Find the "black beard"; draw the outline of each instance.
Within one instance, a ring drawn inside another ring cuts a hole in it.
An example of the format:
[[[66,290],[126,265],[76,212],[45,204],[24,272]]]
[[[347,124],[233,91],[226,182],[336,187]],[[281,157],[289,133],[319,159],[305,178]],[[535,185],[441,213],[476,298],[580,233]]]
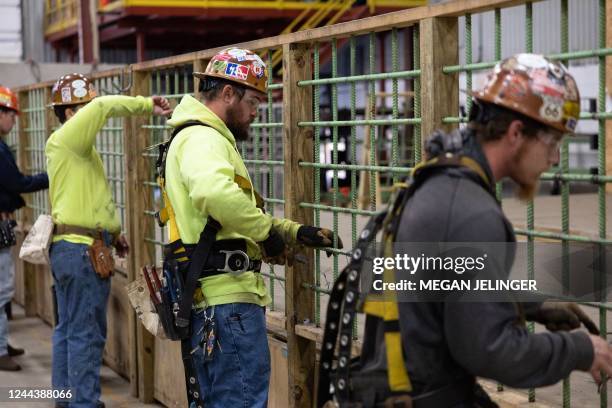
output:
[[[248,140],[249,136],[249,126],[245,126],[241,124],[236,120],[236,116],[233,109],[229,109],[227,112],[226,122],[227,121],[226,125],[237,141],[244,141]]]

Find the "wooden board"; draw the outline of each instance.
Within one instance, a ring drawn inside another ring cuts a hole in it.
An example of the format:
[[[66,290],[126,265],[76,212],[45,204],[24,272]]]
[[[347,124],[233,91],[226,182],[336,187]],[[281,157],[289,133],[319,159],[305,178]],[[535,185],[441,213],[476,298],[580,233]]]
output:
[[[28,264],[28,267],[32,269],[33,273],[36,297],[36,302],[35,300],[37,315],[50,325],[54,324],[53,307],[52,290],[53,280],[51,272],[47,265],[34,265]]]
[[[270,408],[284,408],[289,406],[289,395],[287,377],[288,379],[288,362],[287,357],[288,355],[286,343],[273,338],[269,338],[269,343],[271,359],[271,373],[268,406]]]
[[[441,71],[444,66],[458,64],[458,20],[454,18],[439,17],[423,20],[420,24],[420,45],[421,53],[420,66],[421,72],[422,140],[424,141],[438,128],[442,128],[448,131],[454,126],[451,125],[442,125],[442,119],[447,116],[457,116],[459,107],[458,74],[445,74]]]
[[[19,304],[23,306],[25,303],[25,293],[24,270],[24,262],[18,258],[18,254],[26,234],[24,233],[23,228],[20,223],[15,231],[16,233],[17,243],[13,249],[12,253],[15,267],[15,294],[13,299]]]
[[[115,371],[124,377],[130,378],[131,358],[134,350],[130,348],[129,333],[128,327],[129,321],[128,316],[132,311],[125,288],[127,281],[127,277],[119,273],[115,273],[111,281],[111,289],[108,303],[107,304],[107,340],[104,355],[104,362]]]
[[[300,207],[300,202],[311,202],[314,195],[312,179],[313,175],[312,169],[299,166],[299,162],[312,162],[314,157],[313,150],[313,127],[298,127],[298,121],[312,121],[312,87],[297,87],[298,81],[312,79],[312,68],[311,47],[303,44],[283,45],[283,96],[284,144],[285,174],[292,177],[284,177],[285,217],[306,225],[313,225],[313,214],[311,210]],[[293,326],[306,320],[312,321],[314,314],[314,292],[304,287],[304,283],[313,283],[312,267],[314,263],[314,255],[311,249],[305,252],[307,262],[286,266],[285,305],[287,319],[288,367],[289,392],[291,396],[289,406],[310,408],[313,404],[315,350],[314,343],[296,335]]]
[[[144,237],[151,221],[148,217],[144,216],[145,208],[152,208],[149,204],[151,198],[143,182],[148,181],[149,170],[149,162],[141,155],[147,143],[148,131],[141,126],[148,123],[148,117],[130,117],[126,122],[126,130],[124,137],[128,147],[126,151],[127,197],[127,211],[131,216],[128,221],[128,238],[131,249],[128,267],[128,281],[134,280],[141,267],[151,262]],[[134,369],[130,373],[132,387],[131,392],[137,395],[142,402],[152,402],[154,391],[154,363],[155,343],[154,338],[135,318],[133,311],[130,315],[129,330],[131,339],[132,361]],[[135,72],[133,78],[132,95],[149,95],[150,74],[146,72]]]
[[[175,341],[163,340],[155,338],[155,356],[154,369],[155,373],[154,382],[154,398],[166,406],[172,408],[187,407],[187,404],[185,379],[180,350],[180,343]]]

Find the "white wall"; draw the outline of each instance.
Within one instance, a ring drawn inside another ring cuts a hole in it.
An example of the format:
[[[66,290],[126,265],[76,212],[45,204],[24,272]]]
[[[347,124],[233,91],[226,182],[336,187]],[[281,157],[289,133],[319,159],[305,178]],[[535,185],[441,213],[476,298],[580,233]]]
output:
[[[21,20],[21,9],[19,0],[0,0],[0,62],[16,62],[22,60]]]

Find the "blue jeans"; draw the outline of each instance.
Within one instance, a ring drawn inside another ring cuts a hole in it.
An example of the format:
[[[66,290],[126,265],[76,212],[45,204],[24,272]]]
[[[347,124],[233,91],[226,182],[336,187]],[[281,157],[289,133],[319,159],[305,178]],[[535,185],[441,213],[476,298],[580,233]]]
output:
[[[214,306],[215,331],[219,342],[215,346],[211,361],[205,361],[202,348],[193,354],[201,392],[204,397],[204,407],[209,408],[267,407],[270,372],[270,355],[267,337],[264,308],[255,304],[243,303],[234,303]],[[191,340],[192,348],[196,348],[204,333],[198,333],[205,323],[205,310],[192,311],[191,321],[193,334]],[[213,306],[206,309],[206,316],[211,316]]]
[[[58,323],[53,332],[52,383],[54,388],[72,388],[75,397],[69,407],[94,407],[101,394],[99,374],[106,337],[106,311],[110,288],[110,279],[101,279],[94,270],[89,257],[87,245],[71,243],[66,241],[60,241],[52,244],[50,251],[50,258],[58,310]]]
[[[14,294],[14,276],[15,270],[11,252],[11,248],[2,248],[0,251],[0,356],[7,354],[8,334],[8,322],[5,309],[5,305],[10,302]]]

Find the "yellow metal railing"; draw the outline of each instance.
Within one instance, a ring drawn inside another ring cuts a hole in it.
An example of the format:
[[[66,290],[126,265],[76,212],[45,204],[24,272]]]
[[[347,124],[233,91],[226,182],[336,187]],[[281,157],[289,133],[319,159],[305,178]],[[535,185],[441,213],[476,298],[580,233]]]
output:
[[[306,9],[290,24],[285,28],[281,34],[289,33],[318,27],[326,18],[325,25],[329,25],[333,24],[353,6],[356,0],[335,0],[321,1],[319,0],[311,4],[316,10],[307,20],[302,23],[301,22],[311,11],[311,9]],[[278,48],[272,57],[272,68],[280,63],[282,59],[282,50]],[[300,23],[302,24],[297,28]]]

